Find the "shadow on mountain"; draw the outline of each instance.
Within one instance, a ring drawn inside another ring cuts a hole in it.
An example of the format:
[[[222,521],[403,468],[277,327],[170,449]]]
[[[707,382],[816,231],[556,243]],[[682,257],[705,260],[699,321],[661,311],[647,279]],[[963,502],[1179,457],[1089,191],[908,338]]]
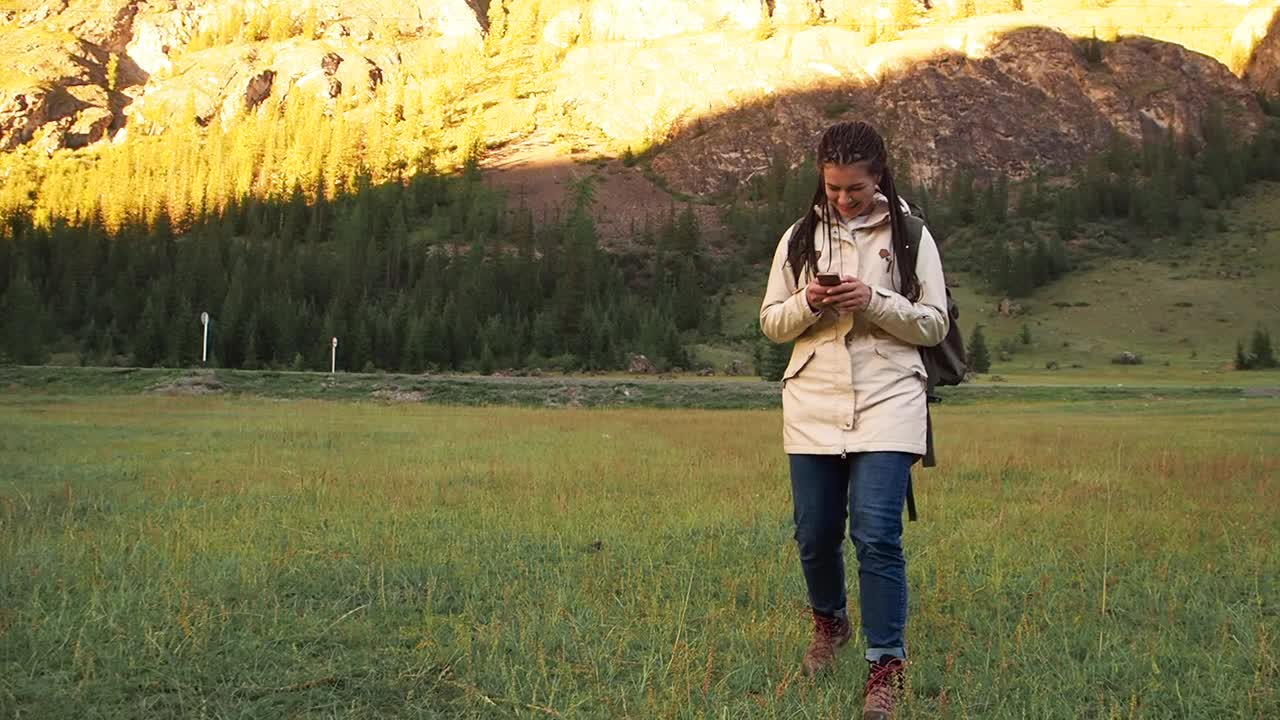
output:
[[[767,174],[777,165],[794,166],[810,155],[823,128],[837,120],[864,119],[876,125],[887,138],[898,171],[915,184],[937,186],[961,170],[982,178],[1001,174],[1012,178],[1065,174],[1106,149],[1117,134],[1138,144],[1171,133],[1201,137],[1206,117],[1215,113],[1242,135],[1251,135],[1262,126],[1263,110],[1254,94],[1217,61],[1171,43],[1138,36],[1107,42],[1092,38],[1073,38],[1045,27],[1025,27],[999,33],[979,52],[930,49],[883,68],[878,78],[839,80],[817,76],[809,88],[775,93],[738,106],[701,113],[686,111],[661,143],[645,152],[634,169],[615,159],[593,163],[547,156],[546,148],[500,149],[501,160],[486,167],[486,177],[537,214],[560,205],[565,189],[585,176],[598,179],[598,221],[606,239],[624,238],[672,205],[694,200],[699,220],[708,228],[722,222],[706,203],[725,206],[744,193],[743,185]],[[645,85],[642,77],[633,87],[620,78],[619,94]]]
[[[1028,27],[999,34],[979,57],[944,50],[885,70],[875,84],[835,84],[776,96],[713,115],[689,118],[671,135],[652,159],[652,169],[677,192],[709,197],[735,192],[737,185],[779,160],[793,164],[812,151],[823,128],[835,120],[864,119],[877,126],[889,141],[897,164],[919,183],[935,184],[961,168],[1019,178],[1038,172],[1065,172],[1104,150],[1117,133],[1137,143],[1170,132],[1200,137],[1206,115],[1217,113],[1244,136],[1261,128],[1263,113],[1256,97],[1220,63],[1172,44],[1140,37],[1104,42],[1093,39],[1074,40],[1052,29]]]

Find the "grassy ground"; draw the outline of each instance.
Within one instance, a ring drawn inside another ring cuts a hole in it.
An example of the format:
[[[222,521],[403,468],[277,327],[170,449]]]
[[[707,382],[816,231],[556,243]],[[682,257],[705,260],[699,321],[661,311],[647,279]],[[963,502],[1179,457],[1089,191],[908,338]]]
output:
[[[0,707],[6,717],[829,718],[853,715],[864,671],[853,649],[832,676],[811,682],[796,673],[806,639],[803,586],[790,535],[789,500],[776,411],[472,408],[228,397],[72,396],[11,392],[0,396]],[[914,664],[905,718],[1260,718],[1280,715],[1280,558],[1279,400],[1189,399],[945,403],[937,412],[943,467],[922,473],[917,485],[924,520],[907,528]]]

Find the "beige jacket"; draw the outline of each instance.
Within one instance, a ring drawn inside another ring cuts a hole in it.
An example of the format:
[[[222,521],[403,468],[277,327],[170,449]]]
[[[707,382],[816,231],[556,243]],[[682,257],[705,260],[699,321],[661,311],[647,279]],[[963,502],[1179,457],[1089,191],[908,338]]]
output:
[[[813,274],[807,267],[798,284],[786,259],[790,230],[782,237],[775,253],[759,319],[765,336],[778,343],[796,341],[783,378],[784,451],[789,454],[838,454],[874,451],[897,451],[923,455],[926,448],[926,373],[917,348],[939,344],[949,331],[944,276],[936,245],[926,227],[922,235],[916,269],[921,287],[921,302],[913,303],[895,290],[898,284],[893,261],[888,203],[880,194],[874,211],[846,223],[836,216],[829,248],[822,222],[814,233],[820,269],[856,276],[873,289],[870,305],[863,313],[838,315],[832,308],[816,315],[808,306],[804,291]]]

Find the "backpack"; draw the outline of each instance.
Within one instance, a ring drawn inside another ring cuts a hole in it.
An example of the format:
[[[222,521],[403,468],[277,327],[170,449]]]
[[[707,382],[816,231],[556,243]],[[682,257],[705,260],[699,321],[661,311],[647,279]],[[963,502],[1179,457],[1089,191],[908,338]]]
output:
[[[950,318],[948,333],[938,346],[918,348],[928,376],[927,389],[929,402],[938,402],[942,399],[933,392],[937,386],[957,385],[963,382],[968,370],[966,353],[962,334],[958,328],[959,309],[948,287],[946,291],[947,305],[946,311]],[[907,241],[909,249],[917,248],[921,240],[924,226],[924,221],[913,207],[913,212],[904,217],[908,233]],[[932,448],[926,456],[925,466],[932,466]]]
[[[941,343],[932,347],[920,347],[919,352],[928,377],[926,389],[926,451],[921,461],[923,467],[936,467],[932,420],[928,405],[941,401],[941,397],[935,394],[936,386],[957,385],[964,381],[968,369],[963,337],[958,325],[959,309],[948,287],[946,293],[948,313],[950,320],[947,334]],[[912,212],[904,217],[908,233],[907,242],[909,250],[917,249],[921,240],[925,223],[919,210],[911,205]],[[906,501],[909,520],[915,522],[918,518],[911,477],[909,475],[906,496]]]

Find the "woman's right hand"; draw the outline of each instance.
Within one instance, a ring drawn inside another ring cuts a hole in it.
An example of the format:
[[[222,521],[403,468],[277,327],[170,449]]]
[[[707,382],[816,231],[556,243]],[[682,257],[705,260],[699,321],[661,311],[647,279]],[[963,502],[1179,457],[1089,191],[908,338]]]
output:
[[[827,309],[834,309],[841,315],[850,312],[862,312],[868,307],[871,296],[871,289],[854,276],[842,275],[840,284],[835,286],[823,286],[815,278],[806,288],[806,299],[811,310],[816,313],[820,313]]]
[[[815,313],[820,313],[825,309],[829,300],[828,293],[829,287],[823,285],[815,278],[806,286],[806,300],[810,309]]]

